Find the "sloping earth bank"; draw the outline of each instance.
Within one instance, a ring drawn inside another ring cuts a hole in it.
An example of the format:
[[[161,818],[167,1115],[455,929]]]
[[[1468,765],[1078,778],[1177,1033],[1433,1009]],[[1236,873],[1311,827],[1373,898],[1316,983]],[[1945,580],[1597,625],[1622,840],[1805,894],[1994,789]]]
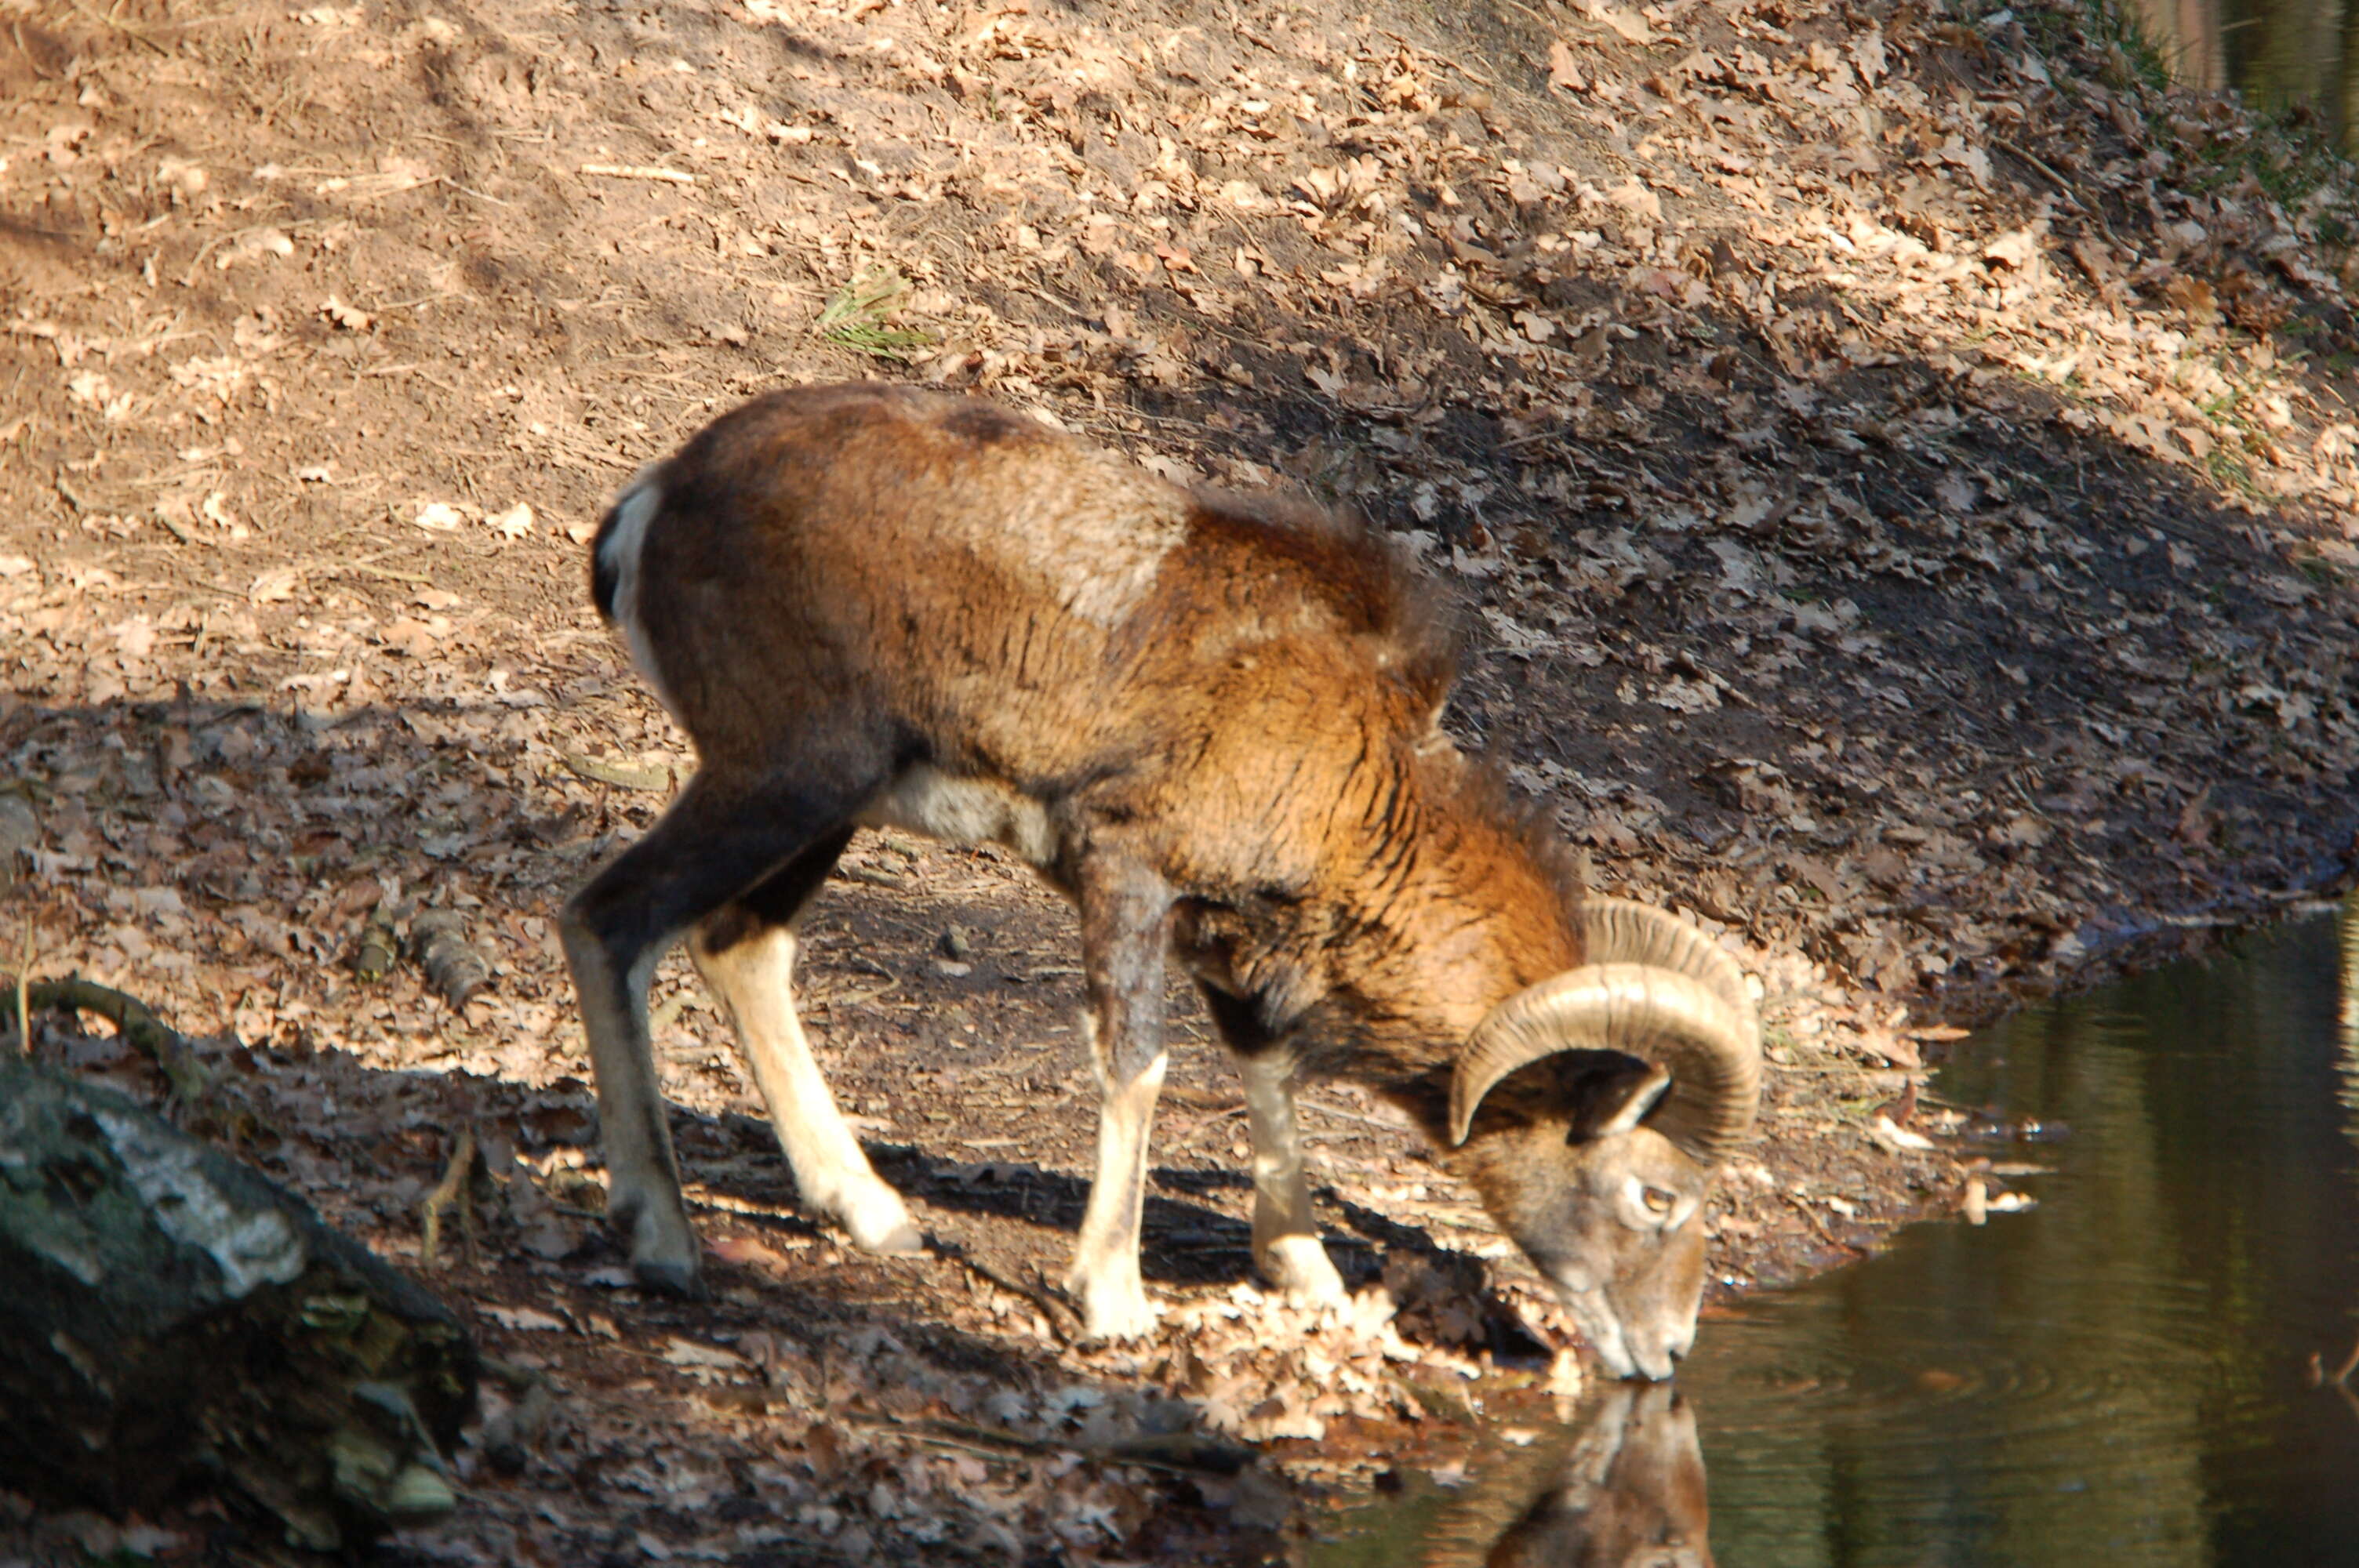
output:
[[[582,541],[605,493],[718,409],[778,381],[881,374],[993,391],[1180,477],[1302,486],[1406,532],[1468,607],[1469,669],[1453,722],[1556,809],[1605,888],[1681,907],[1720,932],[1763,983],[1775,1064],[1766,1136],[1713,1211],[1720,1291],[1836,1261],[1906,1217],[1953,1206],[1986,1128],[1906,1092],[1929,1039],[2331,889],[2350,851],[2354,485],[2347,171],[2227,103],[2160,91],[2140,56],[2082,11],[1754,3],[1346,9],[694,0],[665,5],[0,5],[0,603],[10,687],[0,746],[38,829],[9,946],[136,992],[212,1045],[220,1071],[187,1108],[395,1258],[420,1260],[419,1205],[466,1124],[487,1151],[472,1256],[448,1243],[435,1283],[470,1309],[511,1376],[495,1408],[554,1378],[558,1416],[506,1469],[471,1451],[462,1513],[400,1551],[446,1561],[1186,1561],[1281,1552],[1295,1495],[1446,1446],[1474,1407],[1571,1386],[1565,1332],[1469,1205],[1366,1100],[1312,1094],[1338,1257],[1374,1293],[1353,1317],[1305,1327],[1247,1286],[1237,1097],[1211,1052],[1186,1053],[1160,1130],[1148,1265],[1174,1322],[1142,1347],[1076,1349],[1050,1279],[1079,1215],[1093,1098],[1074,1037],[1071,923],[1001,860],[864,837],[817,915],[804,992],[835,1081],[940,1246],[914,1264],[851,1260],[800,1215],[721,1025],[680,967],[658,983],[666,1075],[723,1289],[707,1306],[641,1301],[603,1242],[578,1035],[548,922],[562,892],[650,819],[689,759],[585,608]],[[496,977],[456,1012],[408,966],[372,981],[351,966],[367,925],[456,910]],[[38,1048],[162,1091],[105,1041],[49,1028]],[[118,1544],[97,1525],[31,1517],[13,1539],[35,1554]],[[231,1529],[198,1510],[133,1545],[193,1557]],[[1221,1434],[1264,1445],[1241,1475],[1203,1468]]]

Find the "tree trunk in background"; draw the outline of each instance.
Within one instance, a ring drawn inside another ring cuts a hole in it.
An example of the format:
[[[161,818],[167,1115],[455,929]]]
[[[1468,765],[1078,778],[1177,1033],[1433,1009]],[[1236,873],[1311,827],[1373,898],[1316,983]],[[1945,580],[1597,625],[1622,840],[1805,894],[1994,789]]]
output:
[[[2338,979],[2338,1017],[2343,1103],[2351,1116],[2347,1124],[2354,1141],[2359,1141],[2359,888],[2345,895],[2337,916],[2339,958]]]
[[[2354,0],[2344,0],[2341,11],[2341,33],[2336,98],[2333,107],[2343,146],[2346,152],[2359,153],[2359,28],[2354,28]]]
[[[14,1057],[0,1057],[0,1482],[49,1504],[115,1513],[152,1509],[177,1492],[201,1487],[267,1512],[263,1536],[314,1551],[352,1550],[395,1523],[447,1511],[453,1502],[440,1463],[473,1404],[477,1357],[467,1332],[440,1303],[268,1181],[120,1095]]]
[[[2219,0],[2128,0],[2127,13],[2161,54],[2174,81],[2184,86],[2217,92],[2227,84]]]

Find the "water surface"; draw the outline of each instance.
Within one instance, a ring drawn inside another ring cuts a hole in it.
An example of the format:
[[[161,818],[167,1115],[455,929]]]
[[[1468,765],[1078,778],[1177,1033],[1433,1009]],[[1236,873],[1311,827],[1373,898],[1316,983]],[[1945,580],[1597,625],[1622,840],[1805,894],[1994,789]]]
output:
[[[2041,1200],[2032,1211],[1913,1228],[1886,1254],[1708,1321],[1671,1400],[1620,1393],[1530,1447],[1475,1456],[1462,1489],[1418,1485],[1400,1500],[1343,1519],[1312,1563],[1702,1563],[1704,1475],[1708,1474],[1710,1550],[1726,1568],[2352,1568],[2359,1563],[2359,1402],[2312,1382],[2312,1357],[2332,1374],[2359,1337],[2359,1033],[2338,1015],[2338,926],[2319,919],[2248,940],[2208,966],[2185,966],[2019,1017],[1963,1046],[1936,1083],[1942,1098],[2040,1135],[1988,1146],[1995,1162],[2052,1168],[2010,1184]],[[1701,1467],[1690,1489],[1680,1468],[1689,1424],[1701,1435]]]
[[[2349,136],[2351,106],[2359,103],[2359,37],[2354,37],[2354,9],[2343,0],[2129,0],[2122,8],[2152,43],[2176,81],[2205,89],[2233,88],[2250,103],[2272,109],[2305,105]]]

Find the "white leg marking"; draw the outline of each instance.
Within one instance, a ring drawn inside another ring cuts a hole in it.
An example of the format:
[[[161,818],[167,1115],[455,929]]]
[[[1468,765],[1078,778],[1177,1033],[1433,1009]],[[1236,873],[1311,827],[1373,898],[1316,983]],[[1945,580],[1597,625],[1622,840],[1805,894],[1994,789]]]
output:
[[[923,1241],[898,1193],[875,1174],[819,1070],[793,1004],[789,983],[799,945],[791,928],[774,927],[716,956],[690,944],[701,973],[733,1021],[742,1050],[751,1065],[804,1203],[836,1218],[862,1249],[903,1254],[922,1249]]]
[[[679,1188],[660,1087],[647,1027],[646,1001],[651,973],[668,944],[651,944],[627,975],[616,976],[605,947],[593,935],[567,920],[560,930],[580,1002],[599,1098],[602,1143],[609,1178],[609,1213],[617,1227],[626,1233],[633,1270],[649,1282],[683,1290],[695,1284],[700,1251]]]
[[[1245,1092],[1252,1144],[1255,1198],[1252,1248],[1257,1268],[1268,1281],[1291,1298],[1316,1304],[1343,1303],[1347,1296],[1342,1279],[1321,1244],[1306,1178],[1293,1098],[1293,1064],[1270,1052],[1239,1060]]]
[[[1139,1259],[1144,1189],[1154,1107],[1166,1073],[1169,1057],[1161,1054],[1127,1083],[1114,1083],[1093,1019],[1084,1017],[1103,1087],[1095,1176],[1066,1285],[1082,1301],[1085,1332],[1089,1338],[1116,1340],[1140,1336],[1152,1332],[1158,1314],[1144,1292]]]

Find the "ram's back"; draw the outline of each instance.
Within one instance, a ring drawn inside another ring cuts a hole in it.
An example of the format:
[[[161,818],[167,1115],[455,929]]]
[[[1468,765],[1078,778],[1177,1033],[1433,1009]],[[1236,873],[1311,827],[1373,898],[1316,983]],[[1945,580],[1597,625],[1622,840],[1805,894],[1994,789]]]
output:
[[[1382,539],[1304,504],[1183,489],[997,404],[889,386],[854,385],[780,391],[723,418],[633,484],[608,516],[594,554],[598,603],[628,634],[637,662],[707,759],[756,765],[781,744],[826,747],[847,735],[889,731],[901,756],[953,775],[979,774],[1043,798],[1114,776],[1201,783],[1208,768],[1256,795],[1279,760],[1343,745],[1362,752],[1375,730],[1427,728],[1449,681],[1449,657],[1419,579]]]

